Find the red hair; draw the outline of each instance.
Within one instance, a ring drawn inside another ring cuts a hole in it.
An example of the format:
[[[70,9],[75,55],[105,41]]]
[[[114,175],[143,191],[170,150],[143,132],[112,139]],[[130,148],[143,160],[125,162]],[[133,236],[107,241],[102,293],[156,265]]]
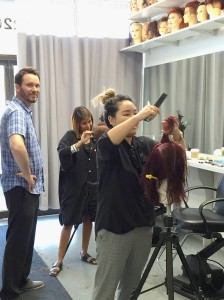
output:
[[[196,0],[197,1],[192,1],[185,4],[185,8],[188,7],[195,9],[193,10],[196,11],[200,3],[201,2],[199,2]]]
[[[186,183],[187,169],[186,153],[183,147],[176,142],[172,141],[167,141],[169,142],[160,143],[154,146],[152,151],[147,158],[144,170],[141,177],[141,181],[144,191],[145,196],[147,200],[155,204],[159,204],[159,195],[157,191],[164,179],[167,181],[167,192],[166,190],[167,202],[169,204],[175,203],[180,204],[182,200],[186,199],[185,187]]]
[[[178,29],[181,29],[187,26],[186,25],[185,23],[184,25],[183,15],[184,17],[184,9],[181,7],[173,7],[169,9],[167,13],[168,16],[168,18],[171,13],[175,13],[181,16],[182,20],[181,24],[180,22],[180,28]]]

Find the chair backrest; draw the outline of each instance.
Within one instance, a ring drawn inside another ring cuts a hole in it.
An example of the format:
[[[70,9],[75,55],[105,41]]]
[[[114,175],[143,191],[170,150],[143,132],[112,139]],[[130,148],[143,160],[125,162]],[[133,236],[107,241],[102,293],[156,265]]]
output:
[[[224,198],[224,175],[220,180],[217,187],[216,198]],[[220,202],[216,202],[213,209],[214,212],[223,216],[224,216],[224,201],[218,201]]]

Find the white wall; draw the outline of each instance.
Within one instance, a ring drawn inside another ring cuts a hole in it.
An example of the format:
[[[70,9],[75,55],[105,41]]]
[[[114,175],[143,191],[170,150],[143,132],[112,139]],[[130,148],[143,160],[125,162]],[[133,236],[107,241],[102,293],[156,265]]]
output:
[[[15,5],[13,1],[0,1],[0,51],[0,55],[16,55],[17,53],[16,31],[15,12]]]

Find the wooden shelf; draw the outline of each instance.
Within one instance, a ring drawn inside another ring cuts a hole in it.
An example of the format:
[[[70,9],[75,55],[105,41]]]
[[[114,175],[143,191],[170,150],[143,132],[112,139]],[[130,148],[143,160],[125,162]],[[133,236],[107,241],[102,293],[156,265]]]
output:
[[[162,46],[167,45],[171,45],[178,46],[181,41],[185,41],[187,39],[189,43],[195,42],[202,37],[207,36],[215,36],[223,33],[224,29],[224,15],[216,18],[212,20],[208,20],[204,22],[200,23],[194,25],[163,36],[157,37],[139,44],[130,46],[122,49],[121,51],[132,52],[138,52],[143,53],[147,52],[151,49]],[[168,2],[166,1],[162,1],[157,3]],[[177,1],[175,0],[171,0],[172,2]]]

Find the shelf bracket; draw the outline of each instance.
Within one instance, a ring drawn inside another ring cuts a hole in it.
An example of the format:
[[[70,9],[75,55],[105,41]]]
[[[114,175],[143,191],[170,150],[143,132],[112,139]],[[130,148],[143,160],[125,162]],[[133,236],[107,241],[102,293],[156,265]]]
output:
[[[173,44],[174,46],[179,47],[180,43],[180,41],[178,40],[176,41],[174,41]]]
[[[224,20],[216,20],[218,21],[214,20],[215,23],[222,25],[224,25]]]
[[[146,53],[151,54],[152,50],[151,52],[151,49],[148,49],[148,50],[143,53]]]
[[[215,35],[216,36],[218,31],[220,30],[218,29],[205,30],[201,29],[194,29],[190,31],[194,32],[198,32],[197,33],[206,35],[213,36]]]

